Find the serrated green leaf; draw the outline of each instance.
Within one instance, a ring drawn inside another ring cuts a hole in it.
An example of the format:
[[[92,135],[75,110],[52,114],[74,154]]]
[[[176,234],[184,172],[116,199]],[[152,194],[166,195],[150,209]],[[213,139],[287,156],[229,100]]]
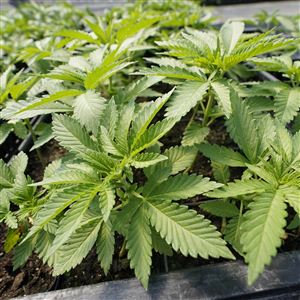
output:
[[[190,81],[192,82],[186,82],[180,85],[177,89],[174,97],[170,101],[166,110],[166,117],[175,117],[179,118],[187,114],[192,108],[196,106],[198,102],[202,100],[207,91],[209,85],[208,83],[196,82]]]
[[[114,251],[114,245],[115,241],[114,236],[114,232],[111,225],[110,221],[106,221],[108,222],[102,222],[98,238],[96,244],[97,249],[98,259],[103,270],[105,274],[107,274],[112,263]]]
[[[131,164],[133,166],[136,168],[143,168],[148,167],[152,165],[165,160],[169,158],[165,156],[157,153],[145,152],[146,153],[137,154],[132,161]]]
[[[297,114],[299,110],[300,106],[300,88],[290,88],[292,89],[287,89],[283,90],[275,96],[274,100],[275,114],[278,119],[284,124],[286,124],[293,120],[294,118]]]
[[[0,145],[3,144],[13,129],[13,125],[11,124],[5,123],[0,125]]]
[[[153,199],[162,200],[176,200],[185,199],[204,193],[222,186],[223,185],[209,180],[209,178],[194,175],[182,174],[178,174],[166,180],[159,184],[152,186],[152,183],[145,185],[144,190],[144,195]]]
[[[181,142],[183,146],[192,146],[196,144],[201,144],[205,139],[209,133],[209,129],[208,127],[204,127],[201,125],[194,122],[192,124],[185,129],[183,139],[182,137],[182,142]]]
[[[64,115],[55,115],[52,122],[53,126],[53,132],[56,138],[62,146],[71,151],[78,152],[85,152],[89,149],[95,150],[95,144],[90,137],[86,131],[82,127],[79,122],[72,118]]]
[[[45,256],[44,256],[46,260],[56,252],[70,237],[79,227],[81,222],[82,222],[83,218],[91,203],[91,202],[95,196],[96,192],[85,193],[87,194],[82,194],[78,201],[71,205],[70,207],[64,215],[59,224],[58,228],[55,233],[55,237],[52,242]]]
[[[155,201],[148,201],[149,205],[149,213],[151,224],[155,229],[167,243],[172,245],[173,249],[176,251],[180,250],[184,256],[190,255],[195,258],[199,255],[204,258],[208,259],[209,256],[217,258],[222,257],[234,259],[234,257],[225,245],[225,242],[220,238],[220,234],[213,225],[201,215],[197,215],[196,211],[190,210],[185,206],[167,202]]]
[[[241,242],[243,246],[243,251],[246,253],[245,258],[249,266],[248,269],[248,283],[251,284],[256,280],[259,275],[264,269],[265,265],[269,265],[271,262],[271,258],[276,255],[277,249],[281,244],[281,239],[284,234],[283,228],[286,224],[285,218],[287,214],[285,210],[286,208],[282,194],[278,191],[269,191],[256,196],[253,202],[249,203],[249,209],[245,215],[245,220],[242,226],[242,231]]]
[[[99,195],[99,203],[101,211],[103,215],[103,220],[106,222],[108,219],[110,215],[110,213],[115,203],[115,192],[112,186],[111,185],[106,183],[102,185]]]
[[[75,99],[74,106],[74,115],[77,120],[79,120],[82,125],[86,126],[86,128],[96,134],[100,122],[100,118],[102,114],[105,107],[106,99],[102,98],[99,94],[92,91],[87,91],[86,93],[82,94]]]
[[[202,144],[198,146],[198,148],[202,153],[213,161],[234,167],[242,167],[246,165],[247,160],[244,156],[237,152],[229,148],[228,148],[214,144]]]
[[[221,106],[226,117],[229,118],[231,114],[232,111],[231,106],[230,95],[230,91],[228,87],[221,82],[215,81],[211,83],[211,86],[216,96],[218,102],[220,106]]]
[[[128,250],[128,258],[130,261],[130,267],[134,269],[136,277],[140,280],[144,287],[147,289],[148,285],[148,281],[150,273],[152,250],[152,245],[150,223],[148,213],[148,209],[147,204],[141,203],[139,207],[136,211],[132,218],[131,223],[129,227],[128,234],[126,240],[126,247]]]
[[[219,200],[212,200],[210,201],[206,201],[208,202],[199,205],[200,208],[216,216],[223,217],[234,217],[238,215],[240,213],[239,212],[238,208],[234,204],[227,201]]]
[[[256,179],[249,179],[245,180],[235,180],[234,182],[230,182],[226,185],[217,190],[216,190],[206,193],[209,197],[218,198],[224,198],[235,197],[248,194],[257,193],[261,193],[265,191],[270,188],[269,184],[263,181]]]
[[[13,269],[14,271],[25,264],[27,260],[30,256],[32,253],[36,242],[35,239],[31,239],[29,240],[25,240],[27,241],[21,243],[14,249],[13,264]]]
[[[81,227],[74,232],[71,236],[68,243],[64,244],[60,249],[53,267],[53,275],[59,275],[64,273],[75,267],[77,265],[84,259],[91,249],[95,243],[99,232],[102,221],[101,218],[93,218],[88,221]]]
[[[230,54],[235,47],[239,40],[244,30],[244,23],[235,21],[231,21],[233,22],[227,22],[221,27],[220,32],[220,36],[221,42],[225,49],[225,54]]]

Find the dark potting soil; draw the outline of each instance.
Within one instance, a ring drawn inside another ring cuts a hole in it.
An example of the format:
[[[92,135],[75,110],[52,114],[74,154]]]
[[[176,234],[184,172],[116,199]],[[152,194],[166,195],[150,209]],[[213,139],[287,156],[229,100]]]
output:
[[[14,271],[12,265],[12,253],[5,254],[3,248],[6,232],[5,226],[1,224],[0,229],[0,299],[6,299],[27,294],[32,294],[56,289],[60,289],[98,283],[105,281],[134,277],[134,272],[130,268],[126,251],[121,257],[119,256],[123,243],[123,238],[116,235],[115,253],[113,258],[113,262],[109,272],[106,276],[100,268],[95,249],[92,250],[82,263],[64,275],[57,277],[51,276],[51,268],[43,264],[41,260],[33,254],[24,267]],[[173,253],[172,257],[165,257],[153,252],[152,261],[153,261],[151,274],[163,273],[163,272],[216,263],[223,261],[222,259],[213,259],[207,260],[199,258],[195,259],[190,257],[185,257],[178,253]],[[26,172],[36,181],[41,180],[43,176],[44,166],[50,162],[63,156],[67,152],[53,140],[40,149],[43,159],[43,164],[39,161],[36,151],[30,152],[29,157],[30,164]],[[211,128],[211,131],[208,137],[209,142],[227,146],[235,149],[236,147],[226,131],[222,120],[216,120]],[[170,134],[162,139],[164,144],[167,148],[179,144],[185,127],[190,117],[188,114],[181,122],[174,127]],[[191,172],[200,174],[213,178],[210,162],[207,158],[199,154]],[[286,251],[300,249],[300,245],[299,232],[295,231],[288,231],[283,241],[283,245],[280,251]],[[205,215],[211,219],[214,225],[220,229],[221,225],[220,218],[216,218],[208,214],[199,208],[199,204],[206,199],[203,195],[182,202],[200,213]],[[231,179],[239,178],[242,171],[238,168],[232,168],[231,173]],[[142,172],[136,172],[135,177],[137,182],[141,184],[146,180]],[[240,257],[233,251],[238,259]]]

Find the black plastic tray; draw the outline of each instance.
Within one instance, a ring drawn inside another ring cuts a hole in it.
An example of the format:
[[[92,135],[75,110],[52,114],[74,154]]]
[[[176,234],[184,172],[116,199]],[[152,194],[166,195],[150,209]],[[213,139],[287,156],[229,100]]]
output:
[[[182,299],[186,300],[199,299],[272,299],[296,300],[300,298],[300,251],[293,251],[279,254],[252,287],[247,286],[247,267],[242,261],[230,262],[210,265],[158,275],[151,277],[148,292],[143,288],[137,279],[120,280],[61,290],[16,298],[24,300],[97,300],[101,299],[106,300],[141,300],[145,299],[162,300],[173,300]]]

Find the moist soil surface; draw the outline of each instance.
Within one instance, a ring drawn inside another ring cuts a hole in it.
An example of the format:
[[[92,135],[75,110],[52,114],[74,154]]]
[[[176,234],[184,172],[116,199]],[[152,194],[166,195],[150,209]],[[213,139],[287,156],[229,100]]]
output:
[[[7,299],[18,296],[31,294],[53,290],[79,286],[97,283],[105,281],[134,277],[134,272],[130,268],[125,252],[120,258],[119,254],[123,244],[123,240],[121,236],[116,236],[115,254],[113,260],[112,266],[107,276],[103,273],[97,260],[97,255],[94,248],[82,263],[64,275],[57,277],[51,276],[51,268],[43,264],[41,260],[35,255],[31,256],[26,265],[19,269],[14,271],[12,264],[12,253],[5,254],[3,247],[4,242],[7,231],[3,223],[0,227],[0,299]],[[173,257],[165,257],[159,254],[153,253],[152,261],[153,261],[151,274],[163,273],[163,272],[216,263],[223,261],[215,259],[206,260],[199,258],[195,259],[188,257],[184,257],[177,253],[173,253]],[[53,140],[40,149],[43,159],[43,165],[39,160],[35,151],[29,153],[29,158],[30,164],[26,172],[36,181],[42,180],[44,167],[50,162],[63,156],[66,152]],[[211,128],[208,138],[208,142],[228,146],[235,149],[236,145],[232,141],[226,132],[223,121],[216,121]],[[179,144],[184,129],[189,119],[189,114],[181,123],[176,125],[170,133],[162,141],[167,148]],[[293,231],[287,232],[280,251],[286,251],[300,249],[300,245],[299,232]],[[202,155],[198,155],[197,159],[191,171],[213,178],[209,160]],[[203,196],[199,196],[185,201],[184,203],[194,209],[210,218],[215,226],[220,229],[221,224],[218,218],[214,218],[200,209],[199,206],[200,202],[207,199]],[[242,171],[238,168],[230,170],[232,179],[240,177]],[[136,182],[142,183],[145,177],[140,173],[135,173]],[[240,256],[233,251],[238,258]]]

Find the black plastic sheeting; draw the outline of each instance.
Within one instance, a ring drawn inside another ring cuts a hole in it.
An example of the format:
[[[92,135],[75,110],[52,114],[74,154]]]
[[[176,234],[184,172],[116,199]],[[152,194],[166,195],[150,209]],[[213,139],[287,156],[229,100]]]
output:
[[[132,279],[106,282],[87,286],[68,289],[22,297],[16,299],[29,300],[97,300],[101,299],[106,300],[142,300],[146,299],[157,300],[173,300],[182,299],[186,300],[199,299],[277,299],[292,300],[300,299],[300,251],[294,251],[279,254],[252,287],[247,286],[247,266],[241,261],[229,262],[204,266],[196,268],[173,272],[166,274],[158,275],[151,277],[149,285],[149,290],[146,292],[137,279]]]

